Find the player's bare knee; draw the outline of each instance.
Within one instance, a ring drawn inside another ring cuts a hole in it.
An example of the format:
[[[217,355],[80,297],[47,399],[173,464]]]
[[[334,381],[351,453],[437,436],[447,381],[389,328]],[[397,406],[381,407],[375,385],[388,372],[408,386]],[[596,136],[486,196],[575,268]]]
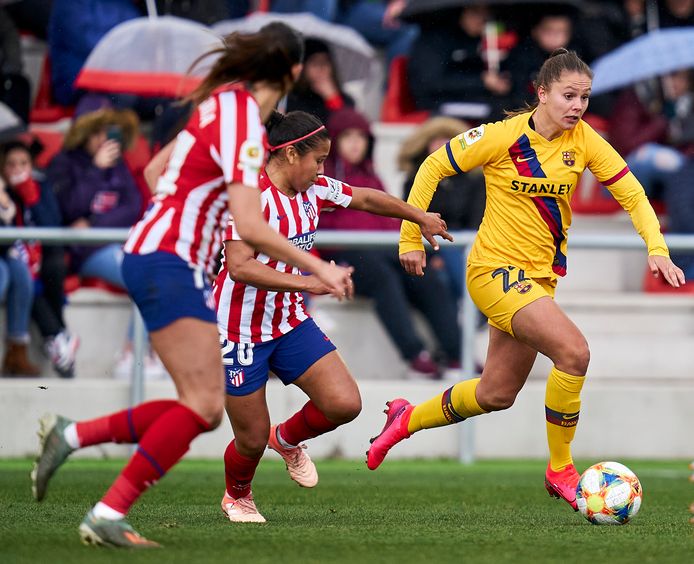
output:
[[[590,360],[590,350],[588,344],[584,338],[566,347],[557,362],[555,362],[558,369],[570,374],[577,375],[586,375]]]
[[[210,431],[218,427],[222,421],[224,414],[224,405],[223,396],[219,396],[206,394],[201,394],[193,398],[186,398],[182,397],[181,401],[200,416],[207,424]]]
[[[488,412],[505,410],[509,408],[514,404],[517,393],[503,390],[495,390],[480,393],[479,388],[478,387],[477,397],[477,401],[481,408]]]
[[[357,393],[354,397],[344,398],[342,399],[330,408],[330,413],[325,414],[328,419],[333,422],[341,425],[349,422],[355,419],[360,414],[362,407],[361,398]]]
[[[269,430],[265,432],[261,432],[245,433],[241,436],[236,436],[236,445],[238,452],[247,457],[252,458],[258,458],[262,456],[268,444],[268,440]]]

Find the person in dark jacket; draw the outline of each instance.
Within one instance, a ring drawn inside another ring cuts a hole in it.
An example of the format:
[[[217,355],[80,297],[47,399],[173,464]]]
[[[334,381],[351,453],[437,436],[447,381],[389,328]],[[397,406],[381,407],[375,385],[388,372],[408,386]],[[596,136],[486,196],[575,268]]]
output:
[[[34,377],[40,374],[40,368],[29,361],[28,346],[30,339],[29,324],[33,298],[33,282],[29,265],[29,254],[27,246],[20,240],[13,243],[0,246],[0,303],[6,304],[7,332],[7,339],[1,371],[4,377]],[[9,226],[16,226],[17,207],[8,190],[4,178],[0,174],[0,227]]]
[[[544,62],[555,49],[569,46],[572,36],[572,21],[569,15],[564,11],[559,9],[542,14],[532,27],[528,36],[512,49],[503,65],[510,75],[511,79],[511,90],[509,94],[509,108],[520,108],[533,103],[536,95],[534,84],[538,72]]]
[[[141,195],[133,178],[122,158],[123,150],[131,145],[137,135],[138,123],[136,115],[130,110],[101,109],[80,116],[67,133],[62,151],[55,156],[47,170],[48,179],[53,187],[61,210],[63,225],[76,229],[97,228],[130,227],[139,219],[141,209]],[[71,271],[83,277],[97,277],[119,288],[125,288],[120,269],[123,255],[121,244],[110,244],[102,246],[87,246],[73,245],[68,248]]]
[[[352,107],[354,104],[352,98],[343,91],[336,67],[327,44],[319,40],[310,38],[305,41],[305,54],[302,72],[294,87],[287,97],[286,112],[298,110],[313,114],[322,122],[326,123],[331,113],[347,106]]]
[[[490,13],[484,5],[464,7],[457,21],[438,22],[432,25],[423,26],[412,48],[408,64],[408,81],[417,109],[438,111],[445,114],[468,118],[483,119],[500,117],[504,98],[511,86],[507,77],[488,70],[482,55],[483,34]]]
[[[40,243],[30,243],[36,252],[30,254],[35,260],[34,270],[36,278],[33,306],[31,314],[44,340],[44,346],[54,368],[58,375],[65,378],[73,377],[77,349],[79,345],[79,338],[67,330],[63,312],[65,302],[64,283],[66,271],[63,245],[40,245]],[[26,226],[51,227],[62,225],[60,209],[53,190],[42,173],[33,169],[33,147],[18,140],[5,143],[0,154],[0,172],[8,185],[10,194],[16,204],[18,224]]]
[[[412,277],[405,275],[394,249],[370,249],[366,250],[336,250],[326,253],[327,258],[354,266],[353,279],[356,293],[373,299],[378,317],[414,376],[438,377],[441,370],[415,329],[411,308],[420,310],[439,341],[444,363],[453,369],[459,362],[461,337],[457,317],[457,307],[449,288],[433,269],[427,269],[423,277]],[[328,123],[328,129],[333,141],[333,148],[325,164],[325,175],[338,178],[352,185],[368,187],[385,192],[383,185],[375,172],[371,158],[372,138],[369,125],[365,118],[353,109],[345,108],[333,114]],[[322,216],[320,225],[327,229],[356,230],[399,230],[399,221],[393,219],[346,209],[340,209]]]

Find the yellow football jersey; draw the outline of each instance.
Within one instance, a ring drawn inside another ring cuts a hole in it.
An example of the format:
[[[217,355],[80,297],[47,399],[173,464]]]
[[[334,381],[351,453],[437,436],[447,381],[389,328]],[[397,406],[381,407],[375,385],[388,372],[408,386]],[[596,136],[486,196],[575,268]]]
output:
[[[611,145],[582,120],[573,129],[565,131],[551,142],[535,132],[529,125],[530,113],[524,113],[503,121],[481,125],[460,134],[428,157],[418,171],[407,202],[426,211],[440,179],[482,166],[486,182],[487,203],[483,219],[470,256],[470,264],[521,266],[530,277],[555,278],[566,274],[567,233],[572,219],[570,201],[582,173],[588,167],[630,215],[635,228],[645,241],[650,255],[669,255],[657,218],[640,184]],[[401,230],[400,253],[423,249],[419,225],[404,221]]]

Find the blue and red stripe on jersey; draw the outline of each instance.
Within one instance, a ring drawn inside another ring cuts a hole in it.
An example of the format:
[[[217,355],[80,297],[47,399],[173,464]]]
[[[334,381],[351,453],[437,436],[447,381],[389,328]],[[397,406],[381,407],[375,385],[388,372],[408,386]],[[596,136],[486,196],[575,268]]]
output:
[[[529,139],[527,135],[523,133],[508,150],[511,159],[519,175],[526,177],[546,178],[546,175],[542,168],[536,153],[532,147]]]
[[[531,199],[539,211],[540,215],[547,225],[552,236],[555,246],[555,254],[552,266],[552,271],[561,276],[565,276],[567,269],[567,258],[561,251],[561,245],[565,238],[561,214],[556,198],[550,197],[535,197]]]

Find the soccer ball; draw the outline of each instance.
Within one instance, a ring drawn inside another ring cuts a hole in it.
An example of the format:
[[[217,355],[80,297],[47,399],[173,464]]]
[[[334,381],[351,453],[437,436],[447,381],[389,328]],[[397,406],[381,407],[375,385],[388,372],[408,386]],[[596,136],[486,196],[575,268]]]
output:
[[[597,525],[622,525],[628,523],[639,511],[642,500],[642,488],[637,476],[628,468],[620,463],[607,461],[598,463],[590,467],[583,473],[577,486],[576,497],[577,506],[582,515],[590,522]]]

